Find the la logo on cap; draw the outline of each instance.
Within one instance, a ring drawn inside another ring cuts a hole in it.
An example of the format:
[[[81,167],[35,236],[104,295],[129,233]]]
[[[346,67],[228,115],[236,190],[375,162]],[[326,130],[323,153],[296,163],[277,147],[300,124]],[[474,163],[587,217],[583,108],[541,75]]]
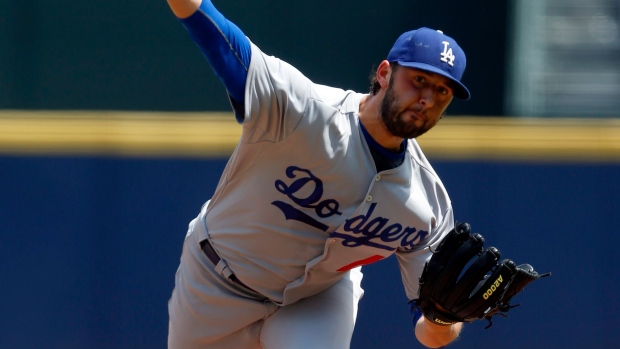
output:
[[[454,65],[455,56],[453,53],[451,48],[448,48],[449,44],[450,43],[446,41],[442,41],[444,48],[443,53],[442,51],[440,60],[448,64],[453,67]],[[436,30],[436,31],[441,34],[445,34],[440,30]]]
[[[440,60],[444,62],[449,64],[450,66],[454,66],[454,61],[456,57],[455,56],[452,51],[452,48],[449,48],[449,42],[445,41],[441,41],[444,46],[444,50],[441,54],[441,56]]]

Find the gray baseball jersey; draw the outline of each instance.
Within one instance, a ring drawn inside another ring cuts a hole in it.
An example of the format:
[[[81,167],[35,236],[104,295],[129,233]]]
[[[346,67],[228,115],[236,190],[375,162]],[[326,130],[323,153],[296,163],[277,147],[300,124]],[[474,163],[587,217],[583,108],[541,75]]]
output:
[[[244,102],[245,110],[236,110],[238,117],[242,117],[242,136],[224,171],[217,188],[206,209],[205,220],[206,229],[200,239],[208,239],[227,266],[240,280],[278,305],[287,305],[320,292],[332,286],[349,270],[396,254],[408,299],[417,298],[418,280],[425,261],[430,256],[429,247],[438,242],[454,225],[450,200],[442,183],[414,140],[407,141],[404,162],[399,167],[377,173],[371,153],[361,129],[358,113],[362,94],[315,84],[290,65],[274,57],[267,56],[252,44],[252,58],[248,73]]]

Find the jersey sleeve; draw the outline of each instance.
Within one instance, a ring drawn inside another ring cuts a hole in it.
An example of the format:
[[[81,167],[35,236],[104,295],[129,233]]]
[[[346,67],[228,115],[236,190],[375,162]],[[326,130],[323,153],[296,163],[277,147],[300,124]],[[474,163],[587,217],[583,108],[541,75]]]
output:
[[[419,281],[426,262],[432,255],[431,251],[435,250],[443,238],[454,226],[454,219],[451,205],[443,216],[439,224],[429,236],[428,241],[424,247],[415,251],[402,251],[396,252],[396,256],[400,269],[402,279],[406,294],[409,300],[417,299],[418,295]]]
[[[256,45],[252,44],[252,59],[248,73],[244,103],[245,107],[245,113],[243,122],[244,130],[244,141],[250,143],[263,141],[278,142],[284,139],[294,131],[299,124],[301,119],[306,116],[306,108],[310,100],[314,97],[315,85],[305,76],[294,67],[281,59],[263,53]]]
[[[213,5],[211,1],[203,0],[198,10],[187,18],[180,20],[193,40],[198,46],[203,54],[208,60],[216,75],[225,86],[235,109],[243,109],[244,96],[247,73],[251,60],[251,54],[250,41],[238,27],[223,16]]]

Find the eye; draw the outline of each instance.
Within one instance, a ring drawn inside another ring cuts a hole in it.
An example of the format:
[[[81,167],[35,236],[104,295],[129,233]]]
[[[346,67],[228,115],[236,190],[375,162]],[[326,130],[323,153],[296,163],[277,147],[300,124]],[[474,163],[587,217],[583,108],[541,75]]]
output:
[[[438,87],[438,92],[443,95],[447,95],[449,92],[449,90],[445,87],[442,86]]]
[[[415,79],[416,82],[421,83],[425,83],[426,81],[426,79],[422,76],[416,76]]]

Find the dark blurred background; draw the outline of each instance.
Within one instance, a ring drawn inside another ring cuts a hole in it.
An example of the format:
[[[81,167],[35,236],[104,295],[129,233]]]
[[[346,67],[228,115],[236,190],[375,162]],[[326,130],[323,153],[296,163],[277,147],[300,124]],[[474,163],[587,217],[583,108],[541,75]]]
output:
[[[617,117],[620,106],[620,2],[616,0],[522,0],[497,1],[485,0],[470,3],[456,0],[416,1],[395,0],[387,3],[365,0],[355,2],[322,0],[303,2],[240,0],[216,3],[217,7],[267,53],[277,56],[291,63],[316,82],[366,92],[371,71],[387,54],[396,38],[405,31],[424,26],[441,30],[456,39],[467,53],[467,67],[463,81],[473,93],[472,101],[464,103],[454,103],[449,112],[454,115],[479,115],[603,117]],[[126,2],[115,0],[83,3],[61,0],[52,3],[36,0],[25,2],[1,0],[0,20],[0,109],[157,110],[163,111],[228,110],[229,106],[223,89],[164,1],[137,0]]]
[[[194,44],[168,8],[166,1],[117,1],[79,2],[63,0],[52,2],[35,0],[27,2],[2,0],[0,51],[0,109],[148,110],[169,111],[230,110],[223,88]],[[508,3],[503,1],[484,1],[474,4],[457,1],[409,1],[399,0],[382,3],[374,1],[341,1],[321,0],[309,2],[265,1],[238,1],[214,2],[220,11],[240,26],[247,36],[266,52],[288,61],[316,82],[364,92],[369,89],[369,74],[386,56],[393,43],[402,32],[422,26],[440,29],[457,40],[466,51],[468,66],[463,80],[475,96],[470,102],[453,104],[451,114],[502,115],[508,20],[507,13]]]

